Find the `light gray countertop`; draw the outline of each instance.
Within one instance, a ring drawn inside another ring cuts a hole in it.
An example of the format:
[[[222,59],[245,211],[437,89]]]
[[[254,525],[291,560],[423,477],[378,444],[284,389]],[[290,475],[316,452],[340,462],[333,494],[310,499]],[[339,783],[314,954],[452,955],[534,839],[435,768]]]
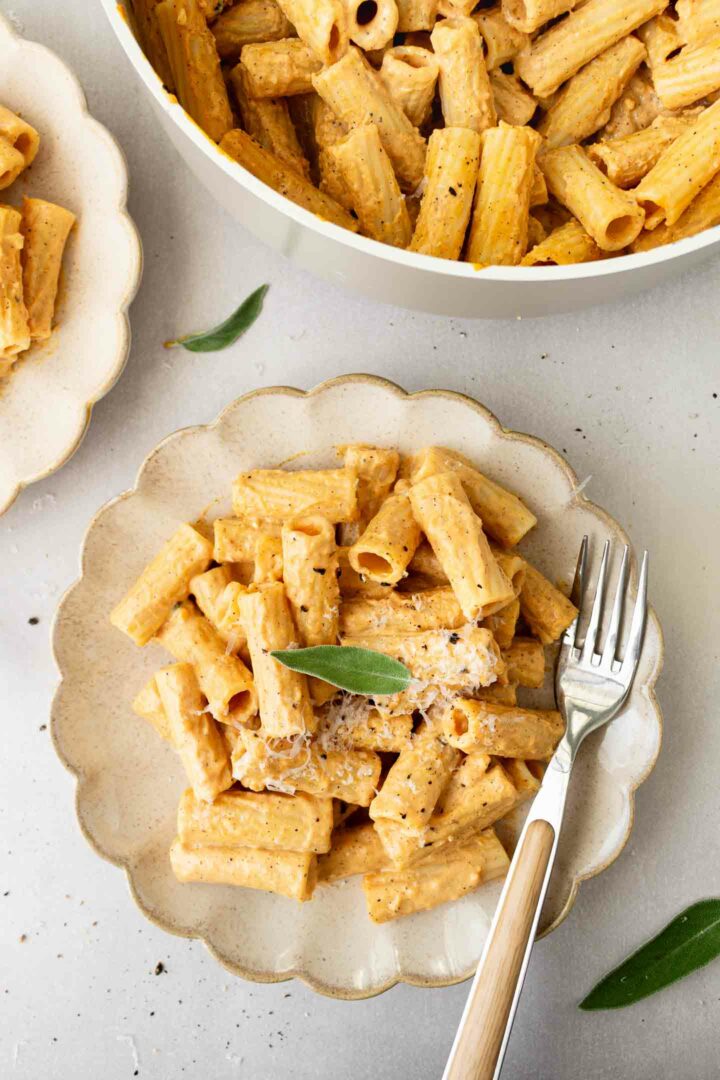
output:
[[[600,877],[583,886],[569,920],[535,950],[503,1076],[517,1080],[593,1080],[603,1078],[714,1080],[720,1071],[720,965],[712,966],[656,997],[621,1013],[581,1014],[576,1004],[596,980],[688,903],[720,891],[720,782],[718,546],[720,507],[720,262],[716,259],[676,283],[623,304],[545,320],[475,323],[429,317],[365,303],[302,274],[215,208],[162,135],[96,1],[13,0],[0,6],[31,37],[52,46],[79,74],[94,114],[117,136],[128,157],[131,181],[130,207],[145,244],[145,277],[132,311],[134,342],[129,364],[117,387],[96,408],[87,438],[63,471],[24,492],[0,524],[0,677],[3,731],[0,758],[0,1076],[9,1080],[232,1078],[338,1077],[356,1080],[439,1079],[468,988],[429,991],[402,986],[368,1002],[344,1003],[317,996],[300,984],[251,985],[224,972],[199,944],[168,936],[143,919],[130,898],[122,873],[93,854],[74,821],[72,780],[55,757],[46,726],[56,675],[49,648],[50,625],[59,597],[76,576],[81,538],[96,508],[130,485],[146,453],[175,428],[210,421],[224,405],[249,389],[281,383],[307,387],[336,374],[361,371],[384,375],[411,390],[440,386],[477,396],[508,426],[537,435],[565,452],[593,500],[607,508],[652,555],[652,598],[665,630],[668,657],[658,693],[665,713],[665,743],[656,770],[638,793],[635,827],[622,857]],[[226,353],[199,355],[161,349],[166,337],[220,321],[255,285],[272,283],[262,318],[247,337]]]

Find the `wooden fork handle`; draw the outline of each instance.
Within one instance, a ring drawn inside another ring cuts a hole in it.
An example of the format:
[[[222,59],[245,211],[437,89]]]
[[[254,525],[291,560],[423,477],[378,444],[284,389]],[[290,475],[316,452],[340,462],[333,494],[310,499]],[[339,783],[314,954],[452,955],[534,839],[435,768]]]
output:
[[[444,1074],[444,1080],[493,1080],[530,938],[533,931],[555,837],[554,829],[549,822],[538,819],[530,823],[521,842],[521,849],[516,853],[511,874],[498,917],[470,995],[449,1063]]]

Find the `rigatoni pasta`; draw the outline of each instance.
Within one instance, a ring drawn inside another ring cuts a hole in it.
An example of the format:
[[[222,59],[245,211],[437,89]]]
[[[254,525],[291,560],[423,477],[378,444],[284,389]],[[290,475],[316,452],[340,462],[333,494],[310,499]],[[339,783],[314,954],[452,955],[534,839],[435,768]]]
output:
[[[488,129],[482,135],[480,172],[467,245],[466,260],[481,265],[518,265],[526,252],[528,244],[528,223],[536,153],[542,138],[532,128],[511,126],[500,121],[499,125]]]
[[[417,254],[472,263],[477,272],[489,266],[549,267],[615,257],[669,243],[688,232],[673,229],[673,213],[680,217],[713,178],[709,163],[693,168],[694,153],[712,155],[711,138],[703,149],[680,138],[720,93],[720,8],[715,0],[571,0],[506,0],[481,6],[469,0],[247,0],[135,0],[138,36],[162,81],[227,156],[286,198],[331,224]],[[664,219],[654,194],[642,186],[666,153],[671,155],[662,186],[673,206],[667,226],[649,237]],[[22,156],[0,125],[0,185],[22,166]],[[708,197],[686,221],[693,232],[714,221]],[[542,168],[534,167],[528,209],[526,205],[527,167],[515,159],[533,152]],[[226,84],[233,87],[237,114],[230,112]],[[482,150],[465,132],[487,136]],[[354,527],[343,530],[343,543],[356,539]]]
[[[203,12],[197,0],[161,0],[154,10],[165,47],[176,94],[181,104],[193,119],[216,142],[233,127],[232,113],[214,38],[208,26]]]
[[[568,208],[602,250],[611,252],[625,248],[637,238],[645,221],[645,213],[638,201],[610,182],[591,160],[580,146],[572,145],[548,151],[542,156],[540,164],[550,191],[560,203]]]
[[[485,63],[482,40],[478,25],[473,19],[465,17],[453,17],[437,22],[431,34],[432,47],[439,63],[439,93],[443,116],[447,127],[464,127],[480,133],[497,123],[492,92]]]
[[[308,900],[320,886],[361,875],[370,919],[380,922],[445,903],[505,874],[510,860],[499,838],[511,829],[508,815],[536,792],[543,762],[550,758],[564,730],[559,713],[527,703],[523,695],[545,683],[545,643],[554,641],[577,615],[575,608],[514,546],[537,522],[524,503],[451,448],[427,447],[405,457],[394,449],[357,442],[336,447],[342,467],[318,469],[245,469],[232,484],[234,516],[180,527],[116,607],[111,620],[140,646],[154,639],[177,660],[137,686],[131,708],[178,754],[186,778],[178,794],[177,833],[169,863],[178,881],[264,889],[297,900]],[[290,667],[294,649],[364,649],[403,662],[408,680],[398,692],[353,694]],[[343,547],[338,534],[358,528],[355,543]]]
[[[10,374],[15,364],[33,343],[48,341],[54,328],[56,305],[65,246],[77,219],[72,212],[45,199],[25,196],[20,208],[0,203],[0,379]],[[40,145],[40,134],[29,122],[4,105],[0,105],[0,189],[7,189],[33,163]]]
[[[327,151],[333,159],[348,193],[348,199],[357,216],[362,234],[380,242],[403,248],[407,247],[411,234],[411,225],[406,204],[395,176],[392,164],[383,146],[377,124],[368,124],[354,129],[343,139]]]

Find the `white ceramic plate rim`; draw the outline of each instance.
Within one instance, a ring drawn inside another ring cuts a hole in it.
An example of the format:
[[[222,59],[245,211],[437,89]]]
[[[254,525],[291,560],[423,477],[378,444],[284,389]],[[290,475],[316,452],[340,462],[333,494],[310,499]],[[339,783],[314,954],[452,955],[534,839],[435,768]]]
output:
[[[361,383],[379,386],[398,397],[415,400],[425,397],[442,397],[464,403],[484,418],[502,436],[539,448],[562,471],[577,493],[578,477],[557,451],[538,438],[504,428],[495,416],[484,406],[469,396],[446,390],[425,390],[410,394],[395,383],[377,376],[357,374],[327,380],[307,391],[285,386],[263,388],[244,395],[227,405],[211,424],[192,426],[175,431],[160,442],[145,459],[139,469],[134,486],[111,500],[98,510],[86,529],[80,555],[80,576],[67,590],[59,604],[52,628],[53,653],[60,680],[55,692],[51,710],[51,733],[56,751],[64,765],[77,779],[75,806],[78,823],[90,846],[104,859],[124,869],[132,897],[145,916],[158,927],[177,936],[202,939],[211,954],[229,971],[251,981],[262,982],[282,982],[296,977],[314,990],[328,996],[350,1000],[369,998],[385,991],[400,983],[426,987],[445,987],[461,982],[473,975],[474,967],[454,977],[442,976],[435,978],[402,971],[381,984],[361,989],[340,987],[335,983],[326,983],[299,966],[282,972],[254,969],[228,960],[199,932],[186,931],[151,913],[143,903],[133,883],[130,866],[122,859],[112,855],[96,840],[86,822],[81,800],[83,769],[71,764],[56,737],[55,722],[63,676],[59,653],[64,606],[85,575],[84,557],[88,539],[99,520],[112,506],[135,495],[140,490],[145,470],[171,441],[193,434],[211,431],[221,425],[226,415],[250,399],[263,395],[314,396],[334,387]],[[662,631],[655,612],[650,608],[649,618],[657,643],[657,659],[650,677],[639,689],[645,692],[657,719],[658,731],[657,748],[646,767],[624,790],[628,808],[627,827],[614,850],[588,872],[573,874],[571,888],[564,906],[541,936],[551,932],[566,918],[573,906],[580,884],[604,871],[619,856],[630,836],[634,819],[635,792],[652,771],[660,751],[662,738],[662,716],[654,688],[663,666],[664,650]],[[589,510],[619,538],[627,542],[624,532],[615,520],[580,492],[575,495],[578,504]]]
[[[559,267],[491,267],[479,270],[469,263],[451,261],[398,249],[358,235],[325,221],[275,192],[219,150],[217,146],[191,119],[173,96],[167,93],[132,32],[122,3],[115,0],[102,0],[107,16],[128,58],[159,106],[214,166],[218,167],[228,176],[244,186],[256,196],[300,225],[313,230],[324,236],[394,264],[432,272],[444,276],[515,283],[534,282],[560,282],[565,280],[604,277],[655,265],[713,245],[720,240],[720,226],[716,226],[687,239],[653,250],[597,262]]]
[[[24,488],[49,476],[63,466],[75,453],[88,429],[93,406],[109,392],[122,374],[130,352],[131,336],[128,309],[138,289],[142,274],[142,250],[139,234],[127,210],[128,173],[125,155],[113,135],[90,114],[84,92],[76,75],[50,48],[37,42],[26,39],[16,30],[8,18],[0,14],[0,36],[7,36],[13,45],[29,53],[28,63],[41,67],[45,58],[51,58],[52,63],[60,67],[75,92],[75,106],[83,123],[93,128],[105,141],[108,152],[108,163],[113,163],[120,196],[112,211],[124,224],[131,253],[131,268],[118,311],[118,316],[122,330],[114,358],[107,366],[107,374],[101,385],[88,400],[82,402],[84,413],[71,438],[62,451],[49,462],[29,475],[18,478],[14,486],[0,502],[0,516],[7,511]]]

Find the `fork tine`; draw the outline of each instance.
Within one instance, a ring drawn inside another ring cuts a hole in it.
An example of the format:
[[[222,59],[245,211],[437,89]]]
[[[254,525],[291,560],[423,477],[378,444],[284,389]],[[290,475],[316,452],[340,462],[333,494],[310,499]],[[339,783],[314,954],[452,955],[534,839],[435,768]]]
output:
[[[627,544],[624,548],[609,628],[601,659],[601,663],[606,666],[612,666],[615,656],[626,591],[629,560],[629,549]]]
[[[571,594],[571,602],[581,611],[586,582],[587,570],[588,536],[585,535],[581,543]],[[579,618],[579,614],[567,629],[563,637],[563,644],[575,647],[575,643]]]
[[[582,660],[589,663],[593,656],[602,612],[610,544],[608,539],[604,545],[602,558],[595,591],[594,601],[582,651]]]
[[[633,669],[628,672],[631,678],[637,666],[639,660],[643,639],[646,620],[647,608],[648,554],[647,550],[643,554],[637,597],[631,623],[627,646],[622,663],[624,672],[628,665]]]

